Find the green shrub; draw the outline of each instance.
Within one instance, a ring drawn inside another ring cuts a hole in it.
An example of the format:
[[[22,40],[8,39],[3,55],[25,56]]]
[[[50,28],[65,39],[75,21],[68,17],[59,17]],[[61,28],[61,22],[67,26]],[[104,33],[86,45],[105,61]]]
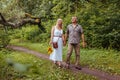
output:
[[[4,33],[1,32],[0,37],[0,48],[6,47],[9,43],[10,39],[8,36],[8,34]]]

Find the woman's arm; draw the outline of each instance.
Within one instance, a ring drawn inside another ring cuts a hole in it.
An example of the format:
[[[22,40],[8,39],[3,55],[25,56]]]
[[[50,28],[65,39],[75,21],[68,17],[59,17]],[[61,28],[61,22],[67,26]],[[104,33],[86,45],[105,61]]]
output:
[[[65,36],[66,35],[62,34],[63,45],[65,46]]]
[[[53,40],[54,32],[54,27],[52,27],[51,31],[51,35],[49,44],[52,44]]]

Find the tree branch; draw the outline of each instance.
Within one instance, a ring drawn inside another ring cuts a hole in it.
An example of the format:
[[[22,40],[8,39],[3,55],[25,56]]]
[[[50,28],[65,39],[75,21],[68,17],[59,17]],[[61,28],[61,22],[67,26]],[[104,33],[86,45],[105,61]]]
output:
[[[17,22],[18,23],[13,23],[9,21],[6,20],[0,12],[1,21],[0,19],[0,24],[2,24],[4,26],[11,26],[13,28],[17,28],[21,27],[26,24],[28,23],[32,24],[37,25],[40,27],[43,27],[41,26],[41,22],[40,18],[34,17],[32,17],[28,16],[31,18],[23,19],[22,20]]]

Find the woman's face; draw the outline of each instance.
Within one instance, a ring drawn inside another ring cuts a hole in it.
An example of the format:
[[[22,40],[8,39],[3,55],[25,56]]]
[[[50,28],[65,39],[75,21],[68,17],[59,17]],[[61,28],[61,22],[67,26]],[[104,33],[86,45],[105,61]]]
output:
[[[61,26],[62,26],[62,20],[60,20],[62,19],[58,20],[58,25]]]

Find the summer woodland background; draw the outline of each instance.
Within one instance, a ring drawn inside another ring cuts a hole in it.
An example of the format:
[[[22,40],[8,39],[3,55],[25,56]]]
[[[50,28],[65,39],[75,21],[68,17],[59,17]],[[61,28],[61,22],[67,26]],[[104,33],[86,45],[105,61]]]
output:
[[[48,55],[47,52],[48,45],[50,38],[50,33],[52,26],[54,26],[58,18],[62,18],[63,20],[63,26],[64,32],[65,32],[67,25],[71,23],[71,17],[73,16],[77,16],[78,18],[78,23],[81,24],[84,30],[85,38],[86,44],[87,42],[87,46],[84,50],[81,46],[81,65],[86,67],[86,66],[90,68],[91,69],[96,69],[115,75],[117,74],[120,75],[120,63],[119,65],[120,59],[120,6],[120,0],[33,0],[0,0],[0,12],[9,22],[16,23],[20,22],[25,16],[26,13],[32,14],[30,16],[39,18],[41,20],[41,24],[40,26],[31,24],[27,24],[22,26],[18,28],[14,28],[10,26],[5,26],[1,24],[1,17],[0,20],[0,80],[87,80],[91,79],[92,80],[96,80],[97,78],[96,77],[81,73],[75,74],[69,70],[61,69],[58,68],[53,65],[54,66],[51,66],[51,62],[46,60],[40,59],[37,58],[31,55],[25,54],[22,52],[14,51],[6,48],[7,45],[13,45],[22,46],[39,52]],[[65,61],[67,51],[67,46],[63,48],[63,58]],[[74,63],[74,53],[72,56],[71,62]],[[20,65],[24,66],[22,67],[18,66]]]

